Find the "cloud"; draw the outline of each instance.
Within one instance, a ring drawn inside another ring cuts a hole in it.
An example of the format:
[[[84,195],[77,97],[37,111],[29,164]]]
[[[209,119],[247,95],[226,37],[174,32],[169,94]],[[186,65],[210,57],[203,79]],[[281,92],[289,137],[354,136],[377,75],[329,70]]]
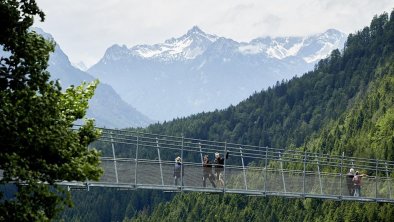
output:
[[[283,19],[278,16],[271,14],[267,14],[269,15],[265,15],[264,17],[261,21],[254,23],[253,22],[253,27],[257,29],[270,30],[274,30],[279,28],[280,27],[281,27],[282,20]]]
[[[92,65],[98,61],[109,46],[115,44],[125,44],[129,47],[138,44],[151,44],[161,42],[168,38],[180,36],[193,26],[198,25],[206,32],[234,39],[238,41],[248,41],[259,36],[267,36],[306,35],[324,31],[329,28],[335,28],[345,32],[353,32],[367,25],[375,14],[380,14],[384,11],[391,11],[393,6],[393,0],[332,0],[328,1],[320,0],[299,0],[295,1],[281,0],[274,1],[270,0],[168,0],[164,1],[146,0],[142,1],[132,0],[113,0],[109,1],[95,0],[37,0],[38,5],[43,9],[47,16],[44,23],[36,23],[35,25],[41,27],[47,32],[51,33],[73,62],[83,61],[88,65]]]

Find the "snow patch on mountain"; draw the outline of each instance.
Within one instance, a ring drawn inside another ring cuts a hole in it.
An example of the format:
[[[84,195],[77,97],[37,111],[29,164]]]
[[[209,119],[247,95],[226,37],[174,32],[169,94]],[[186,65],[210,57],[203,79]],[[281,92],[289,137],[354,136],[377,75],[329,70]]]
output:
[[[271,46],[267,48],[266,53],[268,56],[268,57],[272,58],[283,59],[288,57],[297,55],[298,51],[303,47],[303,41],[293,44],[290,48],[286,48],[286,46],[282,43],[275,40],[274,39]],[[288,39],[287,39],[285,43],[288,43]]]
[[[195,26],[186,33],[186,34],[178,38],[172,38],[167,40],[163,43],[156,44],[151,46],[147,45],[137,45],[130,49],[130,53],[137,56],[147,59],[158,59],[163,61],[182,60],[190,60],[194,59],[200,55],[204,53],[208,46],[217,40],[219,38],[216,36],[204,33],[201,29]]]
[[[329,29],[325,33],[303,37],[282,37],[274,38],[268,37],[255,39],[248,43],[243,43],[238,49],[239,52],[244,55],[251,55],[262,54],[269,58],[273,58],[281,60],[293,56],[301,57],[306,63],[313,63],[328,56],[332,50],[343,47],[346,36],[345,34],[333,29]]]
[[[305,50],[307,52],[301,56],[305,62],[310,63],[314,63],[321,59],[323,59],[330,55],[331,51],[338,48],[342,49],[346,38],[346,34],[338,31],[334,29],[328,29],[326,32],[319,34],[314,35],[309,37],[306,41],[304,48],[307,49],[315,48],[316,49],[311,51]]]
[[[299,51],[304,45],[304,39],[301,39],[301,41],[297,43],[297,42],[293,44],[288,48],[285,47],[287,46],[277,41],[273,41],[273,46],[269,47],[266,52],[269,57],[273,58],[282,59],[286,58],[290,56],[296,56]],[[287,38],[285,43],[287,43],[290,41]]]
[[[323,47],[318,51],[316,53],[306,57],[303,57],[304,61],[306,61],[308,63],[312,63],[325,58],[330,54],[330,52],[336,48],[338,48],[334,46],[336,45],[326,42],[328,43],[324,43]]]

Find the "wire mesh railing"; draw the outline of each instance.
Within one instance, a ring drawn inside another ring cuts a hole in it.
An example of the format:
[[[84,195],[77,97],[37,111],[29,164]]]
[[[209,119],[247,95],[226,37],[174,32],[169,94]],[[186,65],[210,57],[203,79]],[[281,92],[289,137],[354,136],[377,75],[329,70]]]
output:
[[[336,199],[348,199],[364,201],[394,202],[394,185],[392,177],[394,162],[390,161],[321,154],[296,150],[289,150],[205,140],[121,130],[107,129],[102,129],[102,137],[90,145],[102,152],[101,165],[104,170],[104,174],[99,181],[87,181],[88,186],[104,186],[134,189],[141,188],[169,190],[219,192],[235,193],[257,195],[272,195],[296,197],[310,197]],[[361,196],[354,196],[354,183],[349,172],[350,167],[362,174]],[[174,179],[175,157],[180,157],[183,165],[178,180]],[[223,167],[214,163],[216,152],[224,159]],[[206,154],[209,158],[211,167],[206,169],[203,165],[203,158]],[[214,183],[207,182],[207,176],[210,181]]]

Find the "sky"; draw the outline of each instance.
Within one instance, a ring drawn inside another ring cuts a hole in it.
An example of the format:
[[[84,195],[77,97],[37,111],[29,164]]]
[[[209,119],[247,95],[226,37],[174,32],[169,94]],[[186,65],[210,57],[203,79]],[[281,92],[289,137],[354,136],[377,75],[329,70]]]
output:
[[[103,56],[106,49],[114,44],[125,44],[128,48],[140,44],[153,44],[163,42],[167,39],[180,36],[196,25],[206,33],[246,42],[258,37],[271,36],[303,36],[323,32],[330,28],[334,28],[346,33],[352,33],[368,25],[374,16],[386,12],[390,13],[394,7],[394,0],[105,0],[35,0],[47,16],[42,24],[37,18],[34,26],[42,28],[53,36],[55,40],[69,57],[72,63],[84,62],[88,66],[95,65]]]

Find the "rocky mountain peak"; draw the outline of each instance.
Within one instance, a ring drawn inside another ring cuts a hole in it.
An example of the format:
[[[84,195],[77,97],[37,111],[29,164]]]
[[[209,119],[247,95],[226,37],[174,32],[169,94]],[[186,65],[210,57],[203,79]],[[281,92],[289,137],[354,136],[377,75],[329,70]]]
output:
[[[201,30],[198,26],[193,26],[192,28],[188,30],[186,35],[206,35],[206,33]]]

